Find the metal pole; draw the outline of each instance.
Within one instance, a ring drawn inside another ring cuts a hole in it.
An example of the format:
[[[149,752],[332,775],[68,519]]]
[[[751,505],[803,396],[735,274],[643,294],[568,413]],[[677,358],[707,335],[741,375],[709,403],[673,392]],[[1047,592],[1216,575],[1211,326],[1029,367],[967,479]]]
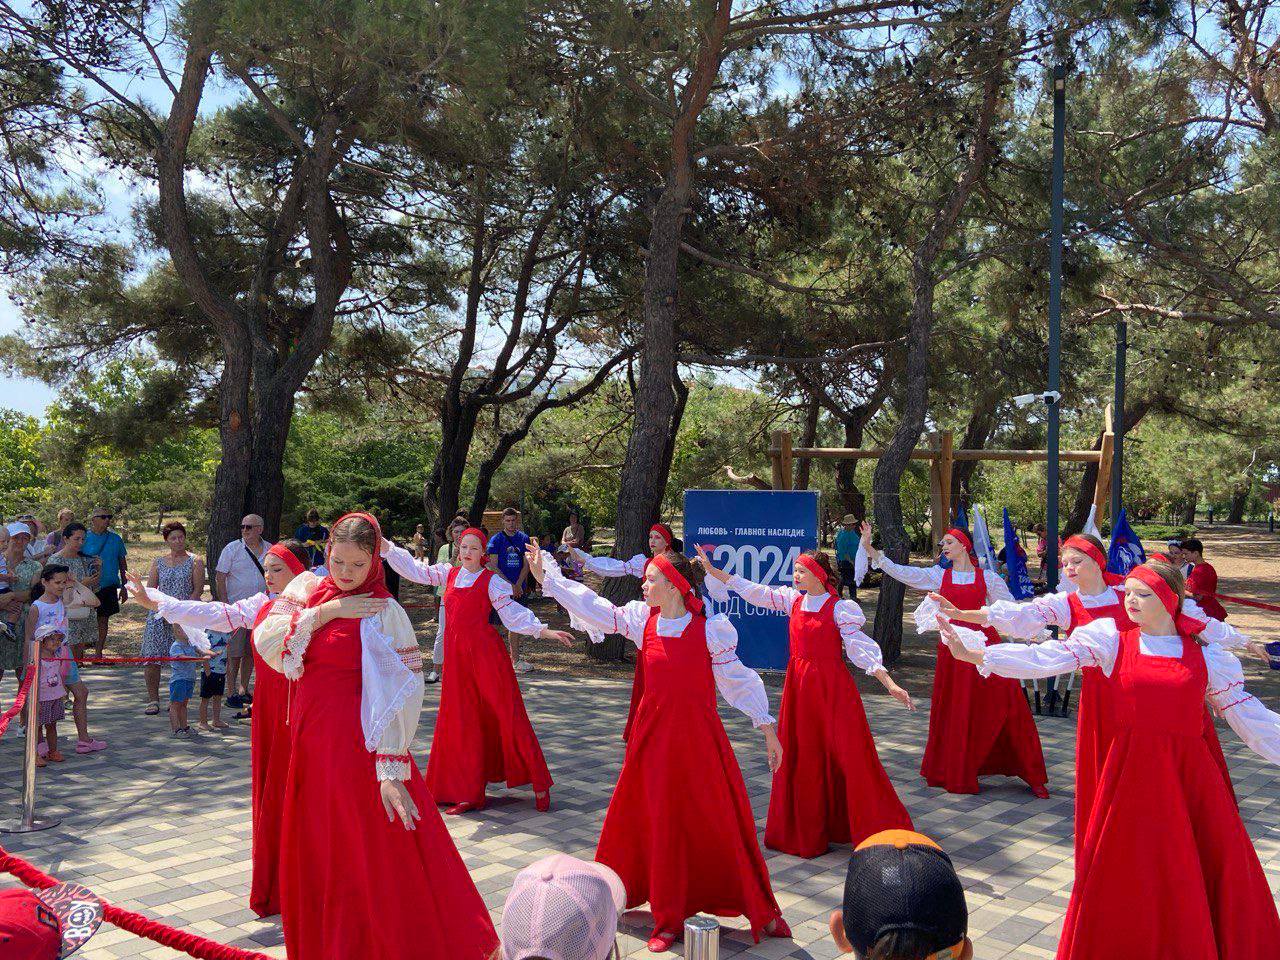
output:
[[[685,920],[685,946],[684,955],[687,960],[719,960],[719,925],[716,920],[701,916],[696,916]]]
[[[39,645],[33,640],[29,650],[30,663],[34,665],[35,677],[28,691],[24,710],[26,723],[23,768],[23,785],[21,801],[21,813],[18,818],[0,821],[0,833],[24,833],[38,831],[58,826],[61,820],[52,818],[37,819],[35,815],[36,793],[36,764],[37,750],[40,734],[39,714],[40,668]]]
[[[1125,405],[1127,346],[1127,320],[1121,319],[1116,322],[1116,345],[1113,414],[1113,432],[1114,436],[1111,484],[1111,499],[1110,510],[1113,529],[1123,503],[1122,493],[1124,436],[1126,427],[1124,415]]]
[[[1048,538],[1046,550],[1047,581],[1051,591],[1055,590],[1058,582],[1059,488],[1059,406],[1056,397],[1060,390],[1060,337],[1063,229],[1066,67],[1059,62],[1053,69],[1053,126],[1051,192],[1049,319],[1048,397],[1046,401],[1048,408],[1047,510],[1046,523]]]

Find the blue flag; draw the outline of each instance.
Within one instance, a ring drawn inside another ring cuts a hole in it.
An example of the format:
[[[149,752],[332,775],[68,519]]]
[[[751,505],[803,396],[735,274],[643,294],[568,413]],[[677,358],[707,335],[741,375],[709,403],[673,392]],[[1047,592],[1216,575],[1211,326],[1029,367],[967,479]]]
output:
[[[1017,536],[1009,515],[1008,509],[1004,507],[1003,514],[1004,538],[1008,585],[1015,600],[1026,600],[1034,595],[1033,583],[1028,569],[1026,552]]]
[[[963,530],[967,530],[967,522],[965,512],[962,505],[956,513],[955,520],[953,526]],[[940,553],[936,564],[944,570],[951,568],[952,564],[945,556]]]
[[[1128,523],[1125,509],[1121,508],[1113,527],[1108,557],[1108,571],[1122,575],[1127,574],[1132,568],[1145,562],[1146,556],[1140,538]]]
[[[979,558],[981,567],[995,574],[999,575],[999,565],[995,549],[985,520],[979,506],[975,505],[974,509],[973,530],[973,537],[974,549]]]

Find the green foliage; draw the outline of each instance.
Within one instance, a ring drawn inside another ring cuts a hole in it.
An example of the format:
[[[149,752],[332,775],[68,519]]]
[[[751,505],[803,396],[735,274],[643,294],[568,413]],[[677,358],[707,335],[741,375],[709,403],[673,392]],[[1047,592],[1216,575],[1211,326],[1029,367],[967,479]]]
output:
[[[291,531],[302,522],[308,509],[316,508],[328,523],[350,510],[369,510],[380,518],[390,533],[408,537],[422,518],[421,485],[439,442],[430,431],[395,421],[390,410],[370,410],[363,416],[351,418],[328,413],[302,413],[293,418],[285,460],[285,513],[281,530]]]
[[[39,420],[13,410],[0,408],[0,500],[4,504],[3,513],[7,517],[39,504],[49,483],[47,467],[41,455],[42,433]]]

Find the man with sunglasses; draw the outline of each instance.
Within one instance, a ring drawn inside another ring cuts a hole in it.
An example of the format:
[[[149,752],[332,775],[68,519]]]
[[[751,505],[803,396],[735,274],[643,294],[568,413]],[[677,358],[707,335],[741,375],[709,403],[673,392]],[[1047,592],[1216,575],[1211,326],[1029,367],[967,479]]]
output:
[[[218,601],[232,604],[264,591],[266,587],[263,571],[263,559],[273,545],[262,538],[263,518],[251,513],[243,518],[240,525],[241,538],[232,541],[223,548],[217,562],[215,580]],[[226,705],[241,708],[253,702],[250,687],[252,676],[253,660],[248,648],[249,631],[241,629],[229,634],[227,649]],[[237,714],[238,719],[247,714]]]
[[[99,507],[92,512],[87,533],[81,551],[84,556],[97,558],[99,565],[97,621],[98,637],[96,648],[97,657],[103,655],[108,632],[110,618],[119,612],[121,602],[127,598],[126,582],[127,564],[125,544],[120,535],[110,529],[114,516],[111,510]]]

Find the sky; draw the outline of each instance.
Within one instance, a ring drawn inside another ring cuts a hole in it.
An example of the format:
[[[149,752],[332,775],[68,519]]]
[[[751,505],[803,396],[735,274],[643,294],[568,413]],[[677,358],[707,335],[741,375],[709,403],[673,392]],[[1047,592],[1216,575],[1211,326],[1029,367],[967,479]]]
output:
[[[40,417],[54,397],[54,391],[39,381],[16,378],[0,372],[0,407],[13,409]],[[0,334],[12,333],[21,329],[22,323],[18,310],[8,298],[4,285],[0,282]]]

